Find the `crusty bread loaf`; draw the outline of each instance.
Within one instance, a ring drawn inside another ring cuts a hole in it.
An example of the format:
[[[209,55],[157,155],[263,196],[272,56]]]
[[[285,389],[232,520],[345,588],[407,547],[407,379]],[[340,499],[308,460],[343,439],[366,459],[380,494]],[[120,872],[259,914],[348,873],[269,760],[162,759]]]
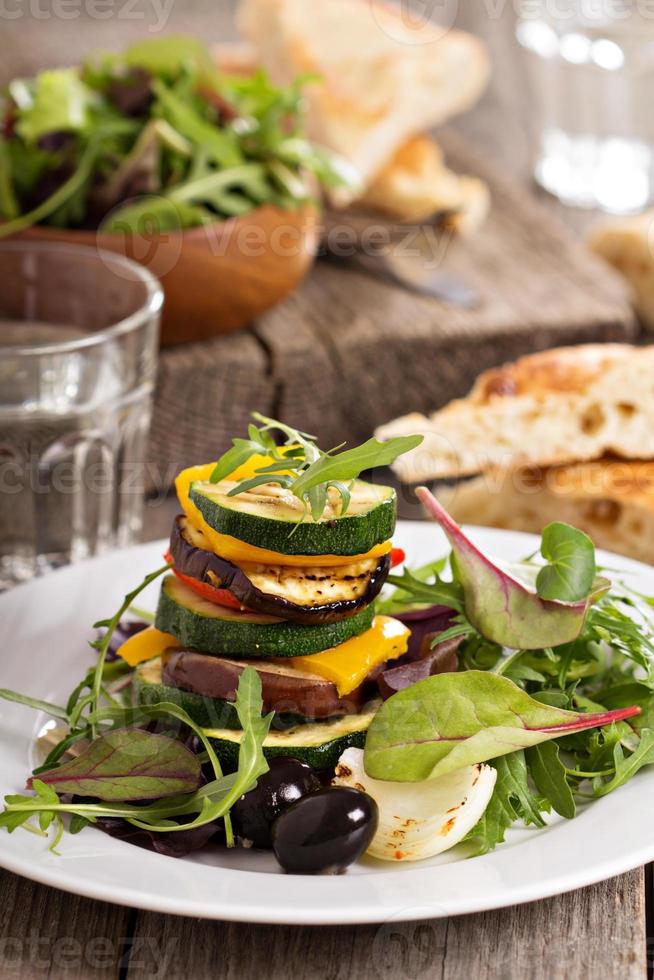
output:
[[[395,155],[377,176],[356,204],[365,209],[381,212],[401,222],[422,223],[441,211],[448,214],[446,221],[461,233],[473,231],[481,225],[485,219],[490,205],[490,195],[487,185],[480,179],[458,175],[446,167],[442,151],[434,140],[425,136],[418,136],[411,139],[399,149]]]
[[[467,398],[454,401],[428,418],[419,414],[408,415],[379,428],[376,435],[383,440],[400,434],[424,433],[425,439],[421,446],[396,461],[395,468],[403,482],[412,482],[477,474],[489,469],[533,465],[547,466],[595,459],[607,454],[636,459],[654,457],[654,345],[642,348],[616,344],[599,344],[555,349],[521,358],[517,362],[482,373]]]
[[[654,564],[654,461],[601,460],[543,470],[529,469],[489,473],[438,492],[441,502],[458,522],[540,533],[545,525],[553,521],[563,521],[581,529],[590,535],[597,546]]]
[[[589,242],[591,249],[601,256],[625,276],[633,291],[636,310],[645,325],[650,331],[654,331],[654,211],[650,210],[641,214],[605,223],[596,227],[590,235]]]
[[[242,33],[256,48],[259,60],[276,82],[287,84],[299,74],[308,73],[319,77],[307,90],[309,136],[319,143],[347,157],[357,169],[366,187],[410,137],[470,107],[478,98],[488,80],[489,62],[483,43],[462,31],[438,29],[432,22],[406,24],[399,6],[373,0],[241,0],[238,21]],[[340,203],[349,203],[343,194]]]

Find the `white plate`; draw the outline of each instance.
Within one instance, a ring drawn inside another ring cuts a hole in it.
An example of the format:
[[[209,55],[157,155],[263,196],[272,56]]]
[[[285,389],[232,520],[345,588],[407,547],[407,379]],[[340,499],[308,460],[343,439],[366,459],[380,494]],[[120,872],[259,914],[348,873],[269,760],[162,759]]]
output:
[[[19,829],[11,835],[0,830],[0,866],[41,883],[97,899],[162,912],[228,920],[286,924],[333,924],[399,921],[475,912],[543,898],[624,872],[654,859],[651,814],[654,810],[654,772],[643,772],[614,794],[585,807],[572,822],[556,818],[545,830],[513,829],[505,844],[487,856],[464,860],[453,851],[427,863],[396,865],[366,860],[339,877],[282,876],[269,854],[215,849],[206,855],[181,860],[155,854],[89,829],[61,840],[61,857],[50,854],[40,839]],[[164,545],[157,542],[76,565],[15,589],[0,598],[0,685],[60,703],[93,660],[87,644],[91,623],[113,613],[125,593],[160,563]],[[0,701],[0,792],[20,792],[33,761],[33,738],[45,720],[28,709]],[[411,565],[421,564],[446,550],[444,539],[434,525],[404,522],[399,525],[396,543],[406,549]],[[511,561],[534,551],[535,540],[532,536],[475,528],[472,535],[482,548]],[[654,569],[616,556],[602,556],[603,564],[625,570],[642,591],[654,594]],[[159,584],[154,584],[138,603],[154,609]]]

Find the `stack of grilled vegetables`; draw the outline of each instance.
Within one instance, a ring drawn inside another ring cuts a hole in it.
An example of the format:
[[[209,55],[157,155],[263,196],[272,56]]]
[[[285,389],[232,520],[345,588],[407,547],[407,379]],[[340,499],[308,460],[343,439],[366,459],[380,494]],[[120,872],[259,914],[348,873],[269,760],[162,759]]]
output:
[[[137,697],[145,703],[175,702],[210,734],[225,769],[235,768],[242,733],[234,703],[240,675],[249,663],[261,677],[264,711],[276,712],[263,748],[267,757],[292,756],[320,769],[333,767],[344,749],[361,746],[378,704],[371,679],[381,666],[405,653],[410,630],[392,617],[375,615],[374,603],[398,554],[390,545],[397,515],[394,489],[353,479],[344,488],[335,483],[321,490],[319,514],[294,493],[291,483],[308,465],[300,450],[290,449],[286,476],[273,472],[280,454],[255,453],[217,482],[221,463],[189,468],[180,474],[175,484],[183,513],[174,521],[168,554],[172,569],[163,582],[154,626],[129,638],[118,653],[136,668]]]

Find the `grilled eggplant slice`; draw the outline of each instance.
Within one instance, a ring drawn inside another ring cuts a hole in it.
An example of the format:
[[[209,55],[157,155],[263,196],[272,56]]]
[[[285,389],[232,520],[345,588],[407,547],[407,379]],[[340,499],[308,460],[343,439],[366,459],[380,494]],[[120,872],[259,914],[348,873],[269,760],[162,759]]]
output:
[[[356,689],[345,698],[340,698],[335,684],[313,673],[294,668],[287,663],[260,660],[252,663],[262,681],[262,697],[265,712],[272,711],[279,714],[300,716],[307,721],[321,720],[355,712],[361,704],[361,688]],[[235,702],[239,679],[248,662],[208,656],[192,651],[176,651],[163,656],[162,684],[206,697]]]
[[[228,590],[248,609],[304,625],[327,624],[346,619],[370,605],[380,592],[390,570],[390,555],[331,568],[322,566],[304,567],[251,564],[235,565],[207,549],[205,536],[191,524],[185,516],[181,515],[175,519],[170,542],[170,551],[178,571],[199,581]]]

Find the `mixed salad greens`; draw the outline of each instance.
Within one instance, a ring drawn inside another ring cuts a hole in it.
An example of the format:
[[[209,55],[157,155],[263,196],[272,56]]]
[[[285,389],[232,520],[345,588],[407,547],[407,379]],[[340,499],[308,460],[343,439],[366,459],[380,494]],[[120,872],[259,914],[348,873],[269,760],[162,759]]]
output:
[[[30,79],[17,78],[8,84],[0,105],[0,238],[41,223],[59,228],[100,228],[104,231],[142,230],[143,221],[162,230],[194,227],[244,214],[261,205],[270,203],[288,211],[313,198],[317,185],[334,186],[354,180],[345,164],[305,139],[302,112],[302,87],[312,79],[300,78],[286,90],[273,85],[262,70],[250,76],[221,75],[206,46],[191,37],[171,36],[138,43],[121,53],[98,56],[77,67],[47,70]]]
[[[481,552],[424,487],[416,492],[450,541],[451,552],[420,569],[389,573],[405,557],[389,541],[396,520],[393,490],[358,479],[364,468],[384,464],[417,443],[412,438],[324,453],[311,436],[262,415],[217,463],[191,468],[177,478],[182,514],[175,523],[165,564],[130,593],[112,618],[97,624],[96,662],[62,706],[2,689],[0,697],[44,711],[60,725],[50,752],[28,780],[28,793],[7,795],[0,826],[48,835],[55,849],[66,829],[75,833],[89,824],[176,857],[212,842],[271,848],[289,872],[340,872],[364,853],[386,860],[418,860],[464,842],[467,854],[484,854],[500,844],[514,822],[542,828],[552,812],[572,820],[581,804],[613,792],[654,760],[654,602],[597,568],[594,546],[586,534],[560,522],[545,528],[538,553],[511,566]],[[142,590],[165,574],[154,625],[125,619]]]

